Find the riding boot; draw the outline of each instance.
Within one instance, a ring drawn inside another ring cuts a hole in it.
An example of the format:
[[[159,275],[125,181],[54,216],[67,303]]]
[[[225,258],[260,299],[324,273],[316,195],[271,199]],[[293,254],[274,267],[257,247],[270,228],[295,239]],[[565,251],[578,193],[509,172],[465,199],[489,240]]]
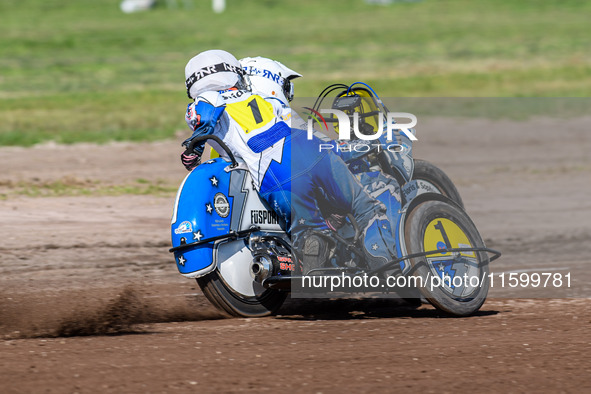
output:
[[[330,253],[330,245],[328,240],[324,237],[317,233],[312,233],[305,236],[304,245],[302,253],[302,266],[303,264],[302,272],[304,275],[311,274],[315,274],[311,270],[319,269],[326,266]]]

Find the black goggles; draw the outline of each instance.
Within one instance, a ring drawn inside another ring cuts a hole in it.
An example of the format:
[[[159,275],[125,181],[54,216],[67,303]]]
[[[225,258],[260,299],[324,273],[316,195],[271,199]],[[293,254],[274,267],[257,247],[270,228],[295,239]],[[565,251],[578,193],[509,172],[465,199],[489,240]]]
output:
[[[287,101],[289,101],[293,100],[293,84],[289,79],[285,78],[283,81],[283,93],[287,99]]]
[[[282,85],[282,89],[285,96],[290,103],[293,100],[294,94],[294,85],[289,79],[285,78]]]

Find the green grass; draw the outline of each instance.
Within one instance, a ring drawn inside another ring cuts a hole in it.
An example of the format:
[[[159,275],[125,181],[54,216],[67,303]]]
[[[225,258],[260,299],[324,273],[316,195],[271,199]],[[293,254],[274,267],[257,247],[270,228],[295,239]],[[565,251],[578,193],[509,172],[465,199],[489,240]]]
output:
[[[85,179],[80,179],[72,177],[63,177],[63,178],[51,181],[45,181],[35,180],[14,182],[6,181],[0,182],[0,199],[5,199],[16,196],[39,197],[80,196],[84,196],[91,195],[96,196],[107,195],[111,196],[124,195],[140,195],[173,196],[177,189],[177,185],[171,185],[162,179],[151,181],[139,178],[134,182],[123,184],[107,184],[95,180]]]
[[[187,99],[184,92],[184,66],[189,58],[201,51],[214,48],[226,49],[238,57],[262,55],[279,60],[305,75],[296,85],[297,96],[315,96],[326,84],[362,80],[372,84],[382,96],[439,97],[534,97],[565,96],[588,97],[591,92],[591,2],[583,0],[426,0],[419,2],[401,2],[386,6],[368,5],[362,0],[229,0],[226,12],[220,15],[212,14],[209,0],[195,0],[193,9],[168,9],[163,6],[148,12],[127,15],[120,12],[117,0],[3,0],[0,4],[0,145],[29,145],[49,140],[65,143],[84,141],[103,142],[110,140],[152,140],[170,137],[179,129],[184,130],[183,114]]]

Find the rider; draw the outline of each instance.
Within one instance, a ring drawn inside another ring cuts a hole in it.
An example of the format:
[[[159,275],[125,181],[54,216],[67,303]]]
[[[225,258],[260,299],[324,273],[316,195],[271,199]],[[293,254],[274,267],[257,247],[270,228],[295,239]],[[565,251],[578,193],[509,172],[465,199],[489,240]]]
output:
[[[283,107],[282,116],[285,121],[291,120],[291,128],[307,129],[307,123],[294,111],[289,106],[294,97],[294,85],[292,81],[302,75],[278,61],[258,56],[256,57],[246,57],[239,60],[250,80],[252,92],[261,96],[266,99],[274,99],[280,102]],[[399,141],[407,151],[406,155],[410,156],[412,142],[403,134],[394,137],[394,141],[388,141],[384,132],[378,141],[383,145],[382,149],[386,155],[390,156],[390,161],[401,167],[401,155],[393,154],[386,147]],[[365,166],[357,158],[364,155],[364,152],[357,152],[344,146],[343,141],[339,141],[339,149],[333,150],[345,161],[351,163],[350,168],[354,173],[367,172],[362,170]],[[314,135],[324,141],[333,142],[326,135],[314,130]],[[365,96],[364,103],[370,103],[373,99]],[[351,141],[348,147],[364,141]],[[357,81],[354,85],[368,86]],[[373,122],[377,125],[377,114]]]
[[[225,142],[233,153],[245,163],[261,196],[285,222],[287,231],[294,239],[294,244],[303,243],[308,230],[313,229],[320,231],[329,228],[318,209],[316,200],[321,193],[330,197],[333,204],[345,211],[353,214],[363,233],[362,246],[369,268],[375,269],[392,260],[395,243],[391,233],[391,226],[385,214],[385,207],[364,190],[342,160],[330,151],[318,152],[319,141],[315,138],[308,139],[305,131],[291,128],[282,118],[284,107],[278,100],[266,99],[250,92],[248,80],[241,65],[230,53],[219,50],[211,50],[200,53],[189,61],[185,69],[187,95],[195,101],[187,106],[186,120],[193,133],[182,145],[187,146],[193,138],[203,135],[215,134]],[[204,144],[202,143],[191,152],[185,151],[180,158],[188,170],[199,164]],[[311,259],[306,268],[315,264]],[[316,263],[321,263],[321,255]]]
[[[294,95],[294,85],[292,81],[302,75],[290,69],[278,61],[258,56],[259,57],[245,57],[239,61],[249,78],[251,84],[252,92],[265,98],[278,100],[284,106],[288,106],[293,99]]]
[[[268,99],[274,99],[281,103],[281,115],[284,121],[291,122],[291,128],[303,129],[307,128],[307,124],[289,105],[294,97],[294,85],[292,81],[302,75],[278,61],[258,56],[259,57],[247,57],[239,60],[250,80],[252,92]],[[367,192],[385,204],[389,212],[397,212],[400,207],[400,191],[398,183],[395,179],[380,172],[371,172],[364,159],[358,159],[363,153],[357,152],[351,147],[357,143],[364,143],[359,141],[351,141],[347,144],[332,141],[325,135],[315,130],[313,135],[326,142],[332,142],[334,147],[337,143],[340,149],[334,152],[344,161],[348,163],[350,171],[355,175]],[[345,216],[327,208],[327,224],[333,229],[337,229],[345,223]],[[399,162],[401,156],[392,154],[383,148],[390,157],[390,161],[394,163]],[[385,146],[392,143],[381,137],[380,142]],[[402,141],[410,149],[410,141],[405,137]],[[347,145],[349,149],[345,149]]]

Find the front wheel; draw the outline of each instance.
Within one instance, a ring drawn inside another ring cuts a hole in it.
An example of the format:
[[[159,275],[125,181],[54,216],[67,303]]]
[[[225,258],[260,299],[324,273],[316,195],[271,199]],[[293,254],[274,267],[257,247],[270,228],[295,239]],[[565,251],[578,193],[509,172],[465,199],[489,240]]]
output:
[[[443,252],[411,259],[411,276],[415,278],[417,286],[422,295],[436,308],[456,316],[466,316],[478,311],[487,297],[489,286],[489,258],[485,251],[468,251],[466,252]],[[444,201],[430,200],[419,204],[408,214],[405,223],[405,241],[408,254],[456,248],[484,248],[485,246],[479,233],[472,221],[462,209]]]

